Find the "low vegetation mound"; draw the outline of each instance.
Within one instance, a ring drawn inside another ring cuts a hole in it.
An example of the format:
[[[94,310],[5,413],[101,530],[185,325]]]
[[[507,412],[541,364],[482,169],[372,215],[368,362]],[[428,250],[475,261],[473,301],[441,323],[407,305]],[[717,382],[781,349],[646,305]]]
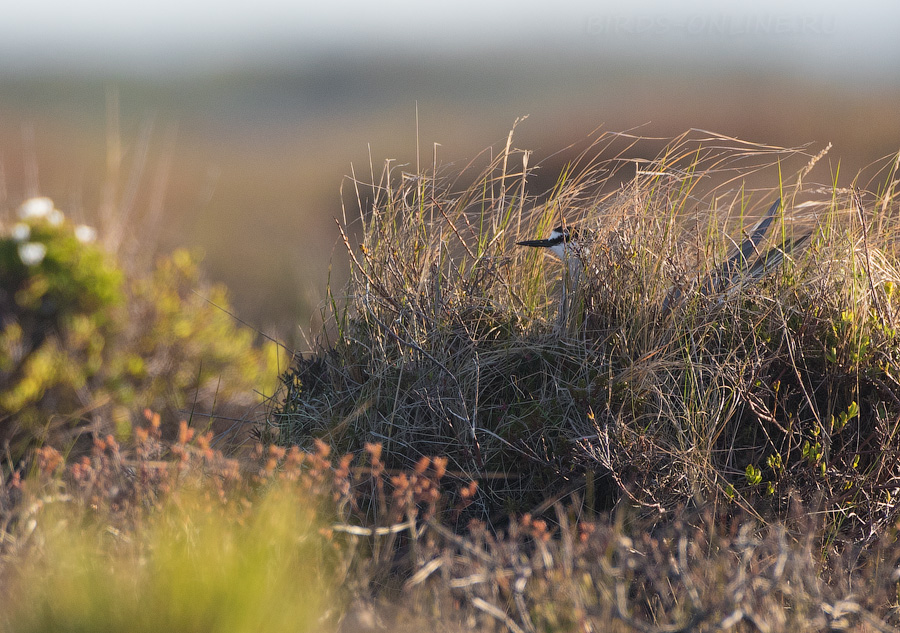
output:
[[[767,518],[785,517],[793,495],[822,507],[836,533],[872,534],[897,519],[900,383],[897,157],[890,157],[843,189],[832,172],[823,184],[813,176],[824,170],[824,154],[759,145],[694,131],[672,141],[652,160],[626,159],[640,149],[638,138],[604,134],[562,175],[553,191],[536,199],[528,192],[529,154],[506,149],[464,187],[465,173],[449,179],[438,170],[400,173],[390,165],[367,185],[355,182],[358,218],[341,223],[353,271],[345,294],[333,293],[320,351],[295,361],[263,434],[285,445],[306,444],[317,437],[340,452],[359,453],[367,443],[380,442],[389,468],[409,467],[424,456],[447,456],[450,475],[481,482],[474,514],[493,523],[512,512],[540,512],[572,493],[590,510],[623,502],[666,521],[677,509],[720,504]],[[569,266],[515,242],[546,235],[559,224],[593,236],[588,247],[570,254]],[[752,244],[745,258],[766,262],[721,279],[752,225],[780,200],[766,243]]]

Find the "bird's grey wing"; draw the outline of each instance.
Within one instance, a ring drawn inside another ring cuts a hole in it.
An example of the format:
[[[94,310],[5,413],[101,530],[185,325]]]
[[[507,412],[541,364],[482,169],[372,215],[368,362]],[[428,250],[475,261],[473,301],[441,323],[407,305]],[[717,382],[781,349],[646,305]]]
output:
[[[700,283],[700,292],[706,295],[724,290],[746,271],[751,278],[759,278],[783,261],[785,255],[800,248],[809,238],[809,234],[771,249],[754,262],[753,267],[749,265],[750,258],[758,249],[770,227],[781,204],[780,197],[770,207],[762,218],[751,229],[748,235],[734,253],[722,264],[707,275]],[[663,313],[667,313],[670,308],[682,298],[682,291],[674,285],[667,293],[662,306]]]
[[[734,282],[740,274],[748,268],[751,255],[756,252],[759,245],[762,241],[770,226],[781,203],[780,197],[772,205],[756,225],[752,228],[735,253],[730,256],[725,262],[706,277],[701,286],[702,290],[706,294],[723,290],[726,286]]]
[[[764,253],[760,257],[747,272],[747,276],[752,279],[758,279],[762,277],[769,271],[777,267],[784,261],[785,257],[789,257],[794,253],[802,249],[810,239],[812,233],[808,232],[800,237],[792,240],[787,239],[780,245],[771,248]]]
[[[759,245],[762,241],[770,226],[780,205],[781,201],[779,197],[773,204],[762,218],[751,230],[747,238],[745,238],[737,252],[732,255],[720,268],[720,276],[731,278],[733,274],[745,269],[749,266],[749,257],[756,252]]]

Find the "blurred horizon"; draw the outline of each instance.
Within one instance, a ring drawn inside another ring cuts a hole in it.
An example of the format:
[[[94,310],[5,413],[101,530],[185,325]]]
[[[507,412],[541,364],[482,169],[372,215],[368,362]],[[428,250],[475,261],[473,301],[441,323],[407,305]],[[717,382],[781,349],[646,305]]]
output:
[[[763,2],[746,8],[696,0],[675,6],[655,1],[639,5],[562,1],[549,6],[536,2],[460,3],[442,8],[407,2],[299,7],[277,0],[223,6],[204,0],[190,4],[171,0],[122,6],[102,0],[76,4],[52,1],[4,7],[0,21],[0,221],[30,195],[47,195],[78,218],[96,219],[111,172],[107,161],[111,130],[120,138],[122,161],[115,175],[121,200],[131,195],[135,218],[153,214],[154,203],[164,205],[156,229],[134,231],[160,253],[181,245],[202,248],[209,277],[229,285],[239,317],[290,338],[314,319],[328,281],[340,287],[348,266],[333,218],[343,215],[342,203],[355,204],[346,177],[353,171],[364,180],[391,158],[405,171],[414,171],[417,153],[429,167],[434,154],[445,173],[459,172],[486,147],[502,147],[516,119],[529,117],[517,126],[514,146],[534,151],[531,165],[541,165],[530,182],[530,195],[542,195],[597,129],[668,138],[697,127],[761,143],[808,147],[813,154],[834,143],[825,166],[844,181],[873,161],[900,150],[900,28],[900,3]],[[659,143],[633,149],[634,156],[651,158]],[[168,160],[169,178],[160,179]]]

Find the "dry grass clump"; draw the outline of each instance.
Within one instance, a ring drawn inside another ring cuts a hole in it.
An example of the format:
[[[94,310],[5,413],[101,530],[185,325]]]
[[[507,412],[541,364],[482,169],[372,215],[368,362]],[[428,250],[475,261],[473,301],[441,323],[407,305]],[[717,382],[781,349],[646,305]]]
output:
[[[825,155],[748,143],[695,130],[669,143],[652,162],[625,159],[641,139],[605,134],[561,178],[553,191],[537,199],[528,193],[529,154],[507,148],[462,188],[435,173],[399,174],[389,164],[370,189],[356,182],[359,219],[342,223],[353,271],[346,298],[334,297],[321,351],[300,359],[285,377],[281,405],[271,414],[266,431],[286,445],[318,437],[341,451],[360,451],[367,441],[383,443],[388,467],[408,467],[427,455],[446,455],[450,474],[481,481],[475,509],[492,523],[508,513],[550,508],[553,500],[582,489],[587,507],[599,508],[622,500],[658,518],[677,508],[717,503],[765,517],[784,516],[791,493],[820,502],[832,525],[871,535],[894,521],[898,454],[894,420],[900,415],[900,346],[897,339],[897,159],[886,160],[870,181],[846,189],[812,180]],[[766,243],[779,262],[723,282],[721,268],[749,226],[779,198],[784,201]],[[565,222],[591,232],[595,238],[574,269],[514,244]]]

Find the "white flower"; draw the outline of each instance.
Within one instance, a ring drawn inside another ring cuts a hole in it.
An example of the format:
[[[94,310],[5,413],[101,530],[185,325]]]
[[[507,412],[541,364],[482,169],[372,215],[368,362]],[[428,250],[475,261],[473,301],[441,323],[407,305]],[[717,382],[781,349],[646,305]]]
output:
[[[74,233],[77,239],[81,242],[86,244],[95,241],[97,234],[97,230],[93,227],[84,224],[76,226]]]
[[[64,220],[64,214],[57,209],[53,208],[47,215],[47,219],[49,223],[53,226],[57,226],[61,225]]]
[[[54,203],[49,197],[34,197],[23,202],[18,211],[19,217],[24,220],[34,218],[45,218],[49,216],[54,209]]]
[[[25,242],[30,236],[30,226],[24,223],[20,222],[12,227],[10,235],[15,242]]]
[[[26,266],[31,266],[39,264],[45,257],[47,249],[44,244],[32,242],[21,244],[18,248],[18,253],[21,260]]]

